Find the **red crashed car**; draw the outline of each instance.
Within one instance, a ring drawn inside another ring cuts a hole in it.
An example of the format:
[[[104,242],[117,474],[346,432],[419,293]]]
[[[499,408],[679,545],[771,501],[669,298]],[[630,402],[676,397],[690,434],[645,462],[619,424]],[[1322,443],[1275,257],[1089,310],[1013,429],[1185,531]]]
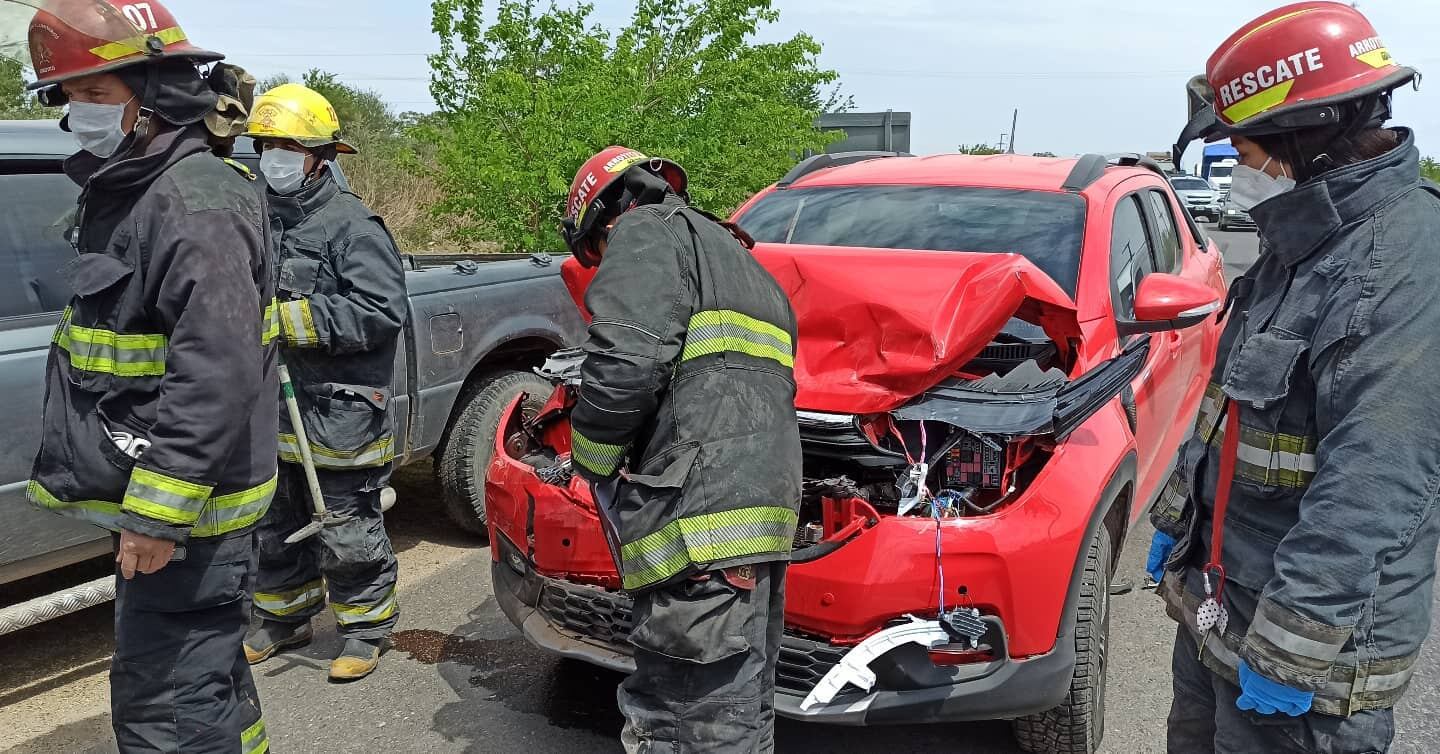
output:
[[[1225,292],[1220,253],[1189,217],[1158,168],[1135,159],[851,155],[813,157],[742,207],[734,219],[760,242],[754,253],[789,293],[798,316],[797,407],[805,454],[805,491],[787,587],[786,636],[778,667],[776,711],[798,719],[850,725],[1011,718],[1020,744],[1029,751],[1094,751],[1103,732],[1109,586],[1126,531],[1156,496],[1205,396]],[[569,416],[580,358],[573,352],[554,357],[530,390],[503,415],[485,487],[496,596],[506,615],[538,646],[613,669],[628,670],[630,612],[586,485],[568,472]],[[573,266],[565,276],[578,301],[588,277]]]

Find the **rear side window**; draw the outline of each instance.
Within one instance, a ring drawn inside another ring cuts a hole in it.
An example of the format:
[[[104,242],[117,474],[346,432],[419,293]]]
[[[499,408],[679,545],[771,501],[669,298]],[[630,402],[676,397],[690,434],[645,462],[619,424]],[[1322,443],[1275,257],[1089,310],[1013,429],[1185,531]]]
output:
[[[61,311],[71,299],[71,291],[60,275],[60,269],[77,256],[75,250],[64,238],[70,213],[75,207],[80,188],[63,174],[17,174],[0,176],[0,261],[0,318]]]
[[[1111,257],[1110,262],[1113,301],[1116,316],[1125,319],[1132,318],[1134,313],[1135,293],[1142,278],[1155,270],[1141,208],[1139,195],[1131,195],[1124,198],[1117,207],[1113,221]]]
[[[1175,273],[1180,271],[1182,262],[1182,251],[1178,231],[1168,198],[1157,189],[1145,192],[1151,215],[1154,244],[1155,267],[1160,272]]]

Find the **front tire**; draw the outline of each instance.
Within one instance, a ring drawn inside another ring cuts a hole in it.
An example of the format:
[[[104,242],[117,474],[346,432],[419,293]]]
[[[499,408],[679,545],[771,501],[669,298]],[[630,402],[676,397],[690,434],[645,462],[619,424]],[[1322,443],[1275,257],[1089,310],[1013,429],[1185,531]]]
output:
[[[1106,673],[1108,664],[1109,590],[1113,547],[1108,530],[1103,526],[1089,545],[1077,608],[1075,632],[1076,663],[1068,696],[1060,705],[1045,712],[1016,719],[1013,723],[1013,732],[1021,750],[1034,753],[1093,754],[1102,742],[1104,730]]]
[[[462,405],[436,458],[435,469],[445,510],[449,518],[464,531],[482,536],[488,534],[484,492],[486,474],[494,453],[496,435],[502,415],[519,394],[526,393],[528,397],[522,409],[527,416],[532,416],[542,408],[554,389],[549,382],[529,372],[506,370],[487,375],[477,388],[462,394]]]

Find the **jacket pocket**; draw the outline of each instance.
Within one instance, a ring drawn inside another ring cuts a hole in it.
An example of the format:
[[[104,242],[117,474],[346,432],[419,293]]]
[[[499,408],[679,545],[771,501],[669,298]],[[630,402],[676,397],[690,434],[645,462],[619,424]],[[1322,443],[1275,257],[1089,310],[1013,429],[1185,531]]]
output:
[[[1252,336],[1243,343],[1227,365],[1223,389],[1239,412],[1241,431],[1236,468],[1236,482],[1267,492],[1301,489],[1307,486],[1315,471],[1315,444],[1312,413],[1307,406],[1292,405],[1296,370],[1308,348],[1308,341],[1267,330]]]
[[[717,574],[701,581],[685,580],[656,590],[638,603],[630,641],[637,648],[684,663],[703,665],[721,661],[750,650],[750,643],[745,639],[744,622],[748,611],[734,608],[752,594],[735,588]]]
[[[322,263],[318,260],[301,257],[289,257],[281,262],[277,288],[283,294],[289,294],[293,297],[304,297],[316,292],[319,286]]]
[[[694,493],[690,481],[699,453],[699,443],[688,443],[670,449],[647,460],[638,467],[646,473],[624,475],[617,490],[615,508],[622,545],[633,545],[661,531],[686,514],[692,507],[687,497]],[[664,541],[649,540],[654,546],[630,547],[621,559],[627,588],[638,588],[663,581],[675,575],[671,560],[674,545],[684,543],[678,532],[672,532],[675,536],[661,537]],[[690,563],[686,563],[681,570],[688,571]]]
[[[393,459],[394,452],[388,414],[390,390],[380,387],[334,383],[323,383],[308,389],[311,405],[304,418],[316,465],[327,468],[365,468],[382,465]]]
[[[60,272],[75,293],[68,316],[63,319],[55,338],[68,362],[71,383],[87,391],[103,394],[111,389],[117,374],[154,376],[155,371],[163,372],[164,347],[156,338],[119,337],[116,325],[127,287],[134,271],[130,265],[119,259],[101,254],[83,254],[65,265]]]

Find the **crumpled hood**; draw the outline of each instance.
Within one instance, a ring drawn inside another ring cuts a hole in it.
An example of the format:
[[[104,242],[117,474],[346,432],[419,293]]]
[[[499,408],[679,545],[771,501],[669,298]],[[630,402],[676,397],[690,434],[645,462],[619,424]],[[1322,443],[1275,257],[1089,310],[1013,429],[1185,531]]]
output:
[[[1062,349],[1080,334],[1074,301],[1050,278],[1020,255],[760,244],[753,253],[788,294],[798,319],[799,339],[795,370],[798,387],[797,406],[803,410],[860,414],[891,411],[953,375],[982,351],[1014,316],[1041,326]],[[593,274],[568,259],[563,276],[578,304]]]

